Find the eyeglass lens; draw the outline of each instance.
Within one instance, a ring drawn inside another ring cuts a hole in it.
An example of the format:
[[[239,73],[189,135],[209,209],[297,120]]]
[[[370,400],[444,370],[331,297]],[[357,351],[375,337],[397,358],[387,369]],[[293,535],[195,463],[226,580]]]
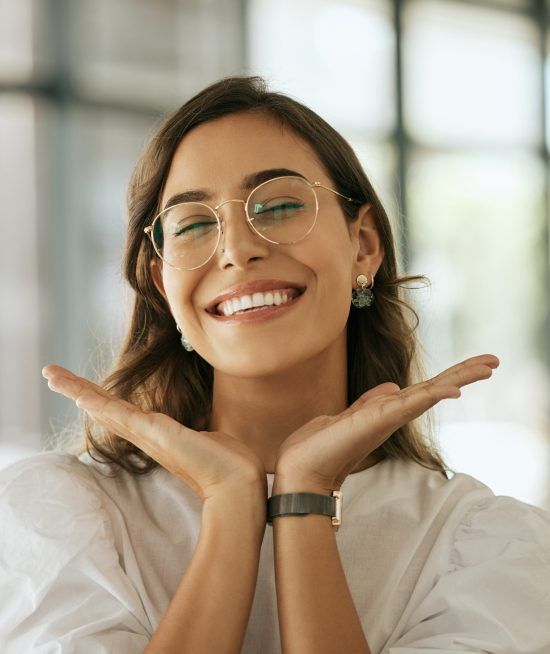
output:
[[[270,180],[257,187],[250,196],[247,206],[247,211],[251,226],[261,237],[278,244],[290,244],[303,239],[312,229],[315,223],[317,208],[315,193],[307,182],[297,177],[287,177]],[[217,217],[213,210],[201,203],[185,202],[174,206],[160,213],[154,224],[152,234],[155,248],[160,257],[171,266],[188,270],[196,268],[205,263],[213,256],[219,241],[220,227]]]

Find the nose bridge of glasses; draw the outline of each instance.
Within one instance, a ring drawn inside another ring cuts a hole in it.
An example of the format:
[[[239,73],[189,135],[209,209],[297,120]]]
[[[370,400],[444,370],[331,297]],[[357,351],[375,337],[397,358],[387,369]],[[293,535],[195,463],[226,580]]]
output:
[[[229,200],[225,200],[213,208],[219,213],[219,208],[228,203],[235,202],[241,203],[246,206],[246,201],[241,199],[227,199]]]
[[[234,202],[240,203],[244,205],[244,212],[248,223],[248,218],[246,208],[246,201],[241,199],[228,199],[230,200],[225,200],[219,204],[214,208],[220,220],[220,227],[222,232],[224,231],[225,221],[221,215],[219,211],[220,207],[221,207],[229,203]]]

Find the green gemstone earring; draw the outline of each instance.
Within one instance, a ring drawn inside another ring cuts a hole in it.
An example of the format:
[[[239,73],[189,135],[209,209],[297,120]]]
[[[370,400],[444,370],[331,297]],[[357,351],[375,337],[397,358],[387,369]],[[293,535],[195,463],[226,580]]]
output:
[[[188,351],[192,351],[195,349],[182,333],[181,329],[180,329],[179,325],[177,325],[177,329],[180,334],[182,334],[181,338],[181,342],[184,348]]]
[[[368,278],[364,275],[360,275],[356,278],[356,282],[360,285],[360,289],[352,289],[352,303],[355,307],[360,308],[371,306],[374,300],[374,295],[371,289],[374,287],[374,277],[371,273],[367,273],[371,275],[372,279],[371,285],[367,288]]]

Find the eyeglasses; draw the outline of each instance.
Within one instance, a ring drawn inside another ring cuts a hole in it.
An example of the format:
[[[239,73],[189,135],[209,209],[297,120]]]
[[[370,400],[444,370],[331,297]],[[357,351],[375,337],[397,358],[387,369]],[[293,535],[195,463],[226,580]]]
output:
[[[260,184],[250,192],[246,200],[226,200],[214,207],[201,202],[182,202],[161,211],[144,231],[150,238],[157,255],[170,266],[182,270],[194,270],[206,264],[213,256],[218,246],[223,229],[219,208],[229,202],[243,202],[249,228],[260,237],[273,244],[292,244],[303,240],[314,228],[318,213],[319,205],[316,189],[323,188],[353,203],[361,203],[317,182],[311,182],[299,176],[284,176],[273,178]]]

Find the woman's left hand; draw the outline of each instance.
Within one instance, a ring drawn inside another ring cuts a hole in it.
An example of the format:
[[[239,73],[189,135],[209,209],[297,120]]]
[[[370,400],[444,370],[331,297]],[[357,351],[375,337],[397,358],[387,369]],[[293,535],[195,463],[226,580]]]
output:
[[[279,447],[275,473],[280,485],[288,481],[312,492],[329,492],[339,490],[346,477],[358,464],[383,443],[398,429],[421,415],[443,399],[461,397],[460,387],[491,377],[492,371],[501,363],[495,355],[486,354],[470,358],[445,370],[432,379],[401,389],[394,383],[383,383],[367,391],[343,412],[334,416],[318,416],[290,435]]]

